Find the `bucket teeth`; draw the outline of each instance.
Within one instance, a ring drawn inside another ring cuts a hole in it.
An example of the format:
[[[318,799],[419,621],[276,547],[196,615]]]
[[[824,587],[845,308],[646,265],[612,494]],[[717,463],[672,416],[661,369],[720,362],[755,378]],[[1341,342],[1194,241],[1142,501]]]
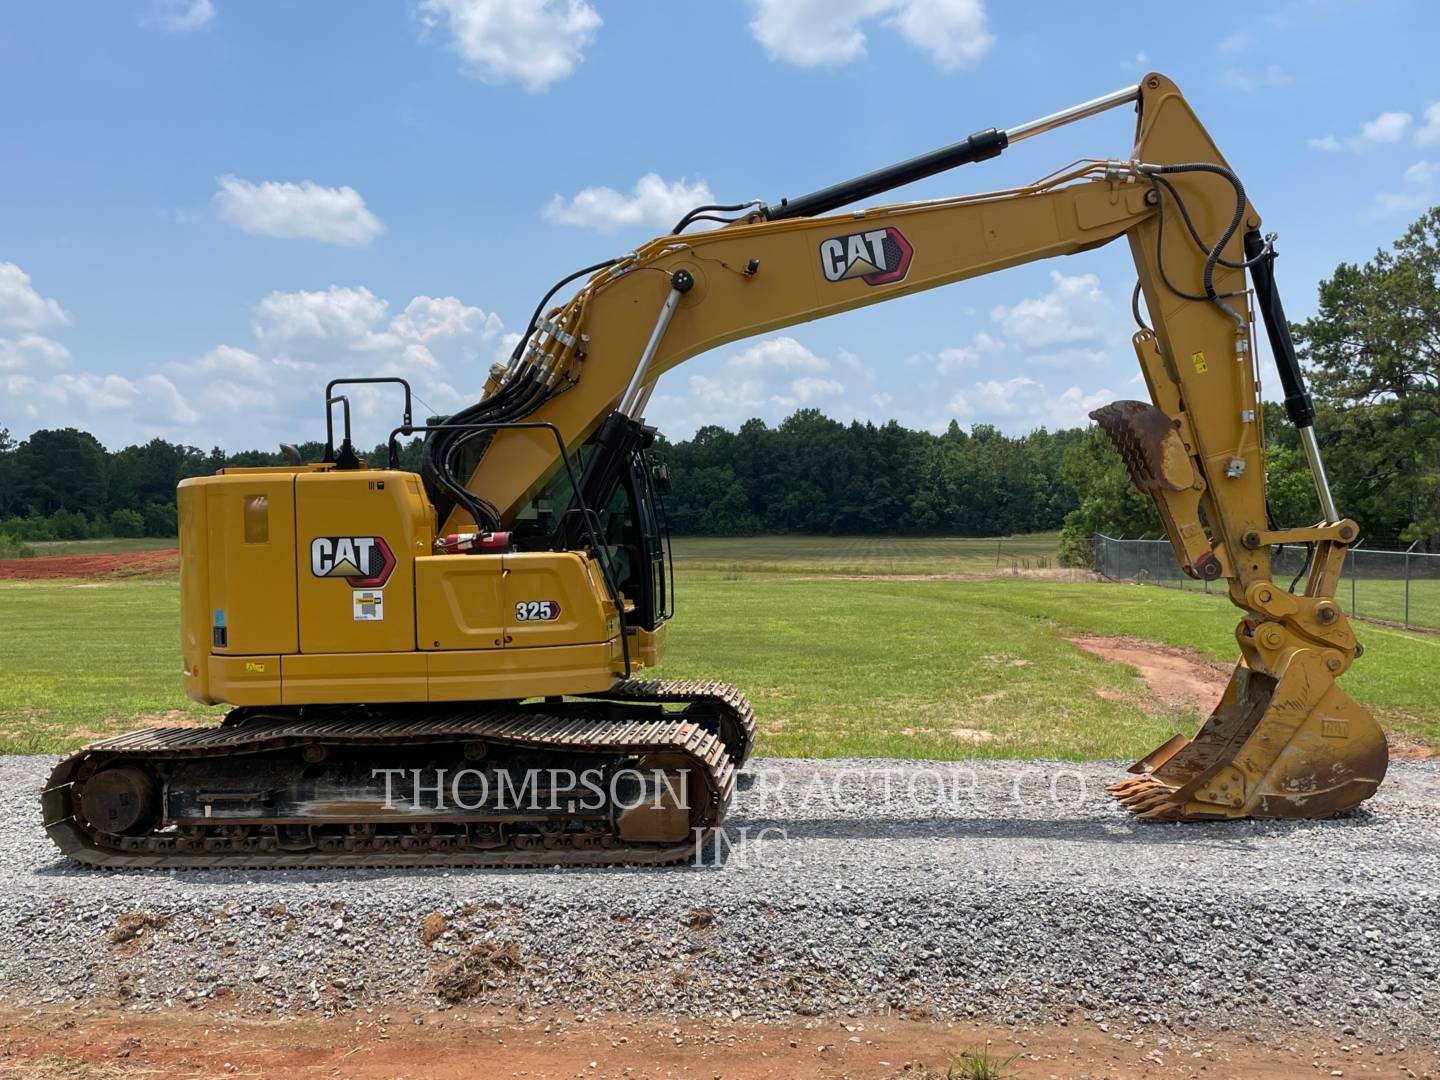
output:
[[[1122,399],[1095,410],[1089,414],[1105,432],[1126,465],[1133,484],[1139,491],[1152,495],[1162,491],[1183,491],[1195,483],[1194,467],[1176,426],[1178,422],[1150,403]]]

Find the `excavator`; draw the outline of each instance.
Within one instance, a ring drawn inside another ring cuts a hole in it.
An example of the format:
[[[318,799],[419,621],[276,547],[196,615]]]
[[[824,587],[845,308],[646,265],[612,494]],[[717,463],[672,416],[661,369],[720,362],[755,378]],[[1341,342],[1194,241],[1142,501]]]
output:
[[[1326,479],[1309,398],[1274,279],[1275,247],[1245,189],[1173,82],[1152,72],[1135,85],[1009,129],[986,129],[943,148],[798,198],[695,207],[668,234],[566,277],[545,294],[508,361],[492,367],[477,404],[416,424],[404,379],[337,379],[327,387],[324,461],[227,470],[180,483],[182,650],[187,695],[234,707],[215,728],[141,730],[97,741],[60,761],[42,792],[43,825],[65,856],[96,867],[265,868],[654,865],[689,861],[720,829],[754,739],[755,715],[742,693],[724,683],[640,678],[662,660],[675,589],[662,501],[669,482],[644,414],[659,377],[689,358],[738,339],[1043,259],[1074,255],[1125,237],[1136,265],[1134,348],[1150,401],[1117,401],[1090,414],[1112,440],[1137,488],[1152,497],[1183,572],[1224,586],[1241,615],[1235,634],[1240,656],[1223,697],[1193,739],[1177,736],[1136,764],[1110,791],[1142,819],[1164,821],[1327,817],[1356,807],[1382,783],[1389,753],[1378,723],[1336,684],[1362,650],[1333,594],[1357,524],[1339,515]],[[996,156],[1020,141],[1124,105],[1138,116],[1127,157],[1081,160],[1030,185],[982,194],[851,208],[895,187]],[[1256,322],[1258,312],[1315,482],[1320,521],[1282,528],[1267,510]],[[405,394],[384,467],[360,458],[351,439],[350,396]],[[1280,545],[1304,545],[1309,554],[1302,592],[1272,580],[1272,555]],[[398,440],[423,435],[420,473],[398,468]]]

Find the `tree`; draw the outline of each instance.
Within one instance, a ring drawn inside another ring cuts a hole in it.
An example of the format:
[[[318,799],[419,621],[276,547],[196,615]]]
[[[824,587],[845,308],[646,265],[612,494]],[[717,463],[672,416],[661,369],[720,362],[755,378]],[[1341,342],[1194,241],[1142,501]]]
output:
[[[143,513],[145,536],[165,538],[178,535],[178,516],[176,504],[173,499],[166,502],[152,502],[144,505]]]
[[[112,512],[110,516],[110,530],[115,537],[134,538],[142,537],[145,532],[145,520],[141,513],[133,509],[123,508]]]
[[[1318,314],[1293,328],[1300,354],[1310,365],[1316,399],[1332,408],[1317,426],[1329,449],[1332,478],[1343,512],[1358,517],[1368,534],[1412,540],[1440,535],[1440,208],[1432,208],[1410,227],[1389,251],[1381,250],[1363,266],[1343,262],[1320,287]]]
[[[7,428],[0,426],[0,518],[15,513],[21,508],[18,502],[17,481],[14,449],[16,445]]]
[[[80,511],[92,514],[104,508],[106,502],[107,458],[105,449],[93,435],[73,428],[36,431],[13,451],[13,486],[15,503],[32,513],[47,515],[59,510]]]
[[[1155,534],[1163,530],[1152,499],[1136,490],[1131,483],[1127,469],[1101,429],[1093,427],[1086,431],[1085,437],[1066,452],[1061,473],[1062,479],[1078,493],[1079,506],[1066,516],[1062,530],[1059,559],[1064,566],[1091,566],[1093,559],[1093,534],[1101,532],[1116,536]]]

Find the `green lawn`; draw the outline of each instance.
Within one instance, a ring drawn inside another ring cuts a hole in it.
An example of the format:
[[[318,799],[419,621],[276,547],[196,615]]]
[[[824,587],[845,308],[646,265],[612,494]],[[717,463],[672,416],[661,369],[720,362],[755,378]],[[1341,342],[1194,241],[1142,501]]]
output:
[[[1409,626],[1440,630],[1440,579],[1413,577],[1408,586],[1408,609],[1406,581],[1394,578],[1366,577],[1363,572],[1353,582],[1348,574],[1342,578],[1336,592],[1336,599],[1347,614],[1358,619],[1405,625],[1408,613]],[[1166,587],[1177,587],[1185,591],[1200,593],[1205,591],[1202,583],[1182,578],[1165,578]],[[1226,590],[1223,582],[1211,583],[1209,593],[1223,602]],[[1430,567],[1425,565],[1422,572],[1430,572]]]
[[[1235,655],[1232,633],[1237,613],[1212,596],[1144,586],[1101,584],[1013,574],[987,580],[905,580],[895,575],[980,574],[988,545],[992,575],[995,541],[773,540],[685,540],[676,543],[678,616],[671,625],[665,677],[719,677],[735,683],[752,695],[761,723],[760,753],[817,756],[1125,758],[1144,754],[1177,731],[1192,732],[1198,716],[1184,712],[1155,714],[1140,708],[1146,690],[1132,669],[1082,653],[1064,639],[1075,631],[1136,636],[1185,647],[1227,662]],[[73,582],[0,582],[0,751],[58,751],[172,711],[196,718],[219,713],[186,703],[180,690],[177,584],[172,576],[77,585]],[[1356,630],[1369,649],[1342,684],[1390,727],[1440,740],[1440,638],[1361,624]],[[1007,541],[1037,561],[1049,557],[1054,538]]]
[[[178,539],[172,538],[117,538],[86,540],[29,541],[25,544],[38,556],[65,555],[84,555],[172,549],[178,547]]]
[[[736,576],[770,574],[793,576],[826,575],[876,576],[905,575],[991,574],[1056,567],[1058,532],[999,538],[778,537],[711,538],[681,537],[674,540],[673,547],[677,570],[687,576],[698,573]]]
[[[224,709],[205,709],[186,700],[181,685],[178,579],[172,575],[79,583],[72,581],[0,582],[0,751],[28,753],[66,750],[103,735],[147,724],[178,709],[187,716],[222,715]]]

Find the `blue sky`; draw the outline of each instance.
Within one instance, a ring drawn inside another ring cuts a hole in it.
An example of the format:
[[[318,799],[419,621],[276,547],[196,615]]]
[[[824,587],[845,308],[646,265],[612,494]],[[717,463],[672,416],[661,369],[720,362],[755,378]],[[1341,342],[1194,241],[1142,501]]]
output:
[[[217,0],[53,2],[10,5],[0,40],[7,152],[0,178],[0,424],[19,437],[43,426],[85,426],[113,447],[155,436],[234,449],[319,436],[323,382],[343,374],[407,374],[431,409],[447,412],[474,399],[490,363],[554,279],[666,230],[690,203],[796,195],[993,126],[1008,127],[1161,71],[1179,81],[1280,240],[1279,276],[1292,318],[1313,312],[1316,283],[1342,261],[1365,260],[1440,197],[1440,6],[1420,0],[1349,3],[1303,0],[1253,5],[1241,22],[1166,3],[1099,16],[1092,6],[966,0],[723,0],[699,5],[646,0],[399,0],[386,4]],[[804,404],[836,415],[930,427],[991,421],[1010,431],[1081,422],[1094,403],[1138,395],[1127,305],[1133,273],[1121,244],[736,343],[667,374],[648,412],[670,436],[685,437],[700,423],[780,418]],[[926,197],[992,189],[1032,180],[1078,157],[1123,154],[1133,117],[1119,110],[886,197]],[[378,440],[391,425],[391,408],[367,398],[362,438]]]

